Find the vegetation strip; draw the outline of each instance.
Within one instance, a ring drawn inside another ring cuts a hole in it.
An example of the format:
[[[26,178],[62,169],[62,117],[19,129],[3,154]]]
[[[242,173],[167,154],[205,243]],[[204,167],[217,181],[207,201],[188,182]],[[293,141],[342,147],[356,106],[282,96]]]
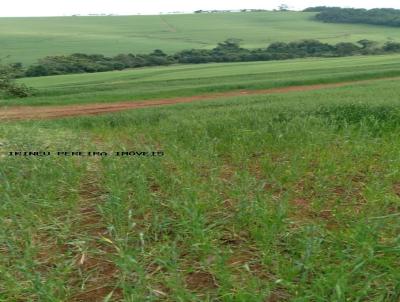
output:
[[[108,57],[101,54],[91,54],[77,53],[65,56],[49,56],[38,60],[37,64],[29,66],[26,70],[21,63],[13,63],[15,77],[35,77],[66,74],[102,72],[152,66],[164,66],[174,64],[186,64],[242,62],[285,60],[300,58],[323,57],[329,58],[334,57],[342,57],[358,55],[378,55],[396,53],[400,53],[400,43],[389,41],[382,46],[377,42],[366,39],[360,40],[356,43],[342,42],[333,45],[312,39],[305,39],[288,43],[277,41],[263,48],[249,49],[240,47],[240,39],[231,38],[219,43],[212,49],[188,49],[169,55],[159,48],[148,54],[122,54],[112,57]]]
[[[353,84],[367,83],[379,80],[360,80],[362,81],[344,82],[325,84],[321,84],[302,86],[292,86],[260,90],[244,90],[221,93],[207,94],[188,97],[184,97],[160,100],[154,100],[130,102],[123,102],[108,104],[92,104],[84,105],[62,106],[32,107],[27,106],[15,107],[0,110],[0,120],[13,120],[36,119],[47,119],[89,115],[95,115],[113,112],[143,108],[157,106],[170,105],[182,103],[188,103],[203,100],[209,100],[227,97],[231,97],[247,95],[257,95],[277,93],[282,93],[308,91],[320,89],[340,87]]]

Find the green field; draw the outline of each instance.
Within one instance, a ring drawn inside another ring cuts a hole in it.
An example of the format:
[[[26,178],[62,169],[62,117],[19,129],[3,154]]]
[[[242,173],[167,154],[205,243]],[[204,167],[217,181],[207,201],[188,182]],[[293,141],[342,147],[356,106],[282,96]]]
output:
[[[257,89],[321,83],[327,83],[387,77],[400,76],[400,55],[385,55],[383,56],[365,56],[325,59],[308,59],[281,61],[217,64],[185,65],[148,68],[111,72],[57,76],[22,79],[21,82],[37,89],[36,96],[24,99],[8,99],[0,100],[0,106],[23,105],[53,105],[108,102],[130,100],[140,100],[158,98],[166,98],[235,90],[240,89]]]
[[[398,80],[382,80],[376,82],[318,91],[261,96],[250,96],[99,116],[50,121],[0,123],[0,151],[165,151],[164,157],[70,157],[18,158],[2,155],[0,169],[0,301],[345,301],[398,301],[400,296],[400,240],[400,169],[399,147],[400,115]]]
[[[166,66],[110,72],[17,79],[35,90],[35,95],[27,98],[0,98],[0,302],[91,302],[98,301],[151,302],[155,301],[178,302],[287,302],[400,302],[400,58],[399,54],[332,58],[315,58],[281,61]],[[246,47],[260,47],[273,41],[312,38],[330,42],[355,41],[365,38],[382,42],[392,39],[400,41],[399,29],[374,26],[318,23],[311,19],[312,14],[294,12],[111,17],[89,17],[0,19],[1,56],[11,54],[8,60],[30,63],[41,56],[75,52],[114,54],[122,52],[146,52],[158,47],[170,52],[191,47],[210,47],[228,37],[242,38]],[[2,113],[31,112],[42,106],[164,99],[226,92],[345,82],[346,86],[310,91],[289,91],[259,95],[227,96],[185,104],[146,108],[92,117],[72,117],[63,119],[5,121]],[[10,156],[10,152],[51,152],[50,156]],[[56,152],[84,152],[79,156],[65,156]],[[108,156],[85,156],[88,152],[107,152]],[[131,156],[116,156],[116,152],[131,152]]]
[[[381,42],[391,40],[400,41],[400,31],[396,28],[380,26],[345,24],[325,24],[312,19],[314,13],[290,12],[266,12],[258,13],[189,14],[185,15],[139,16],[81,17],[23,18],[0,18],[0,57],[10,56],[6,59],[11,62],[21,62],[25,64],[32,64],[39,58],[51,55],[71,54],[77,52],[113,55],[120,53],[147,53],[157,48],[170,53],[184,49],[197,48],[213,48],[217,43],[229,38],[239,38],[243,40],[243,46],[250,48],[262,47],[276,41],[292,41],[301,39],[310,38],[332,43],[349,41],[353,42],[363,39],[368,39]]]

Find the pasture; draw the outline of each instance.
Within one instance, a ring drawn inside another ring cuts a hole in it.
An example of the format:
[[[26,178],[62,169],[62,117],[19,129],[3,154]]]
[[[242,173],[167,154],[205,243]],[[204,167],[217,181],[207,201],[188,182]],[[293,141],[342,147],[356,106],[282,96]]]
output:
[[[198,48],[211,48],[228,38],[238,38],[243,40],[243,46],[249,48],[263,47],[273,42],[280,41],[293,41],[301,39],[315,39],[325,42],[333,43],[344,42],[353,42],[363,39],[368,39],[382,43],[391,40],[400,41],[399,29],[381,26],[345,24],[327,24],[313,20],[314,13],[292,12],[263,12],[257,13],[187,14],[183,15],[78,17],[16,18],[0,18],[0,56],[10,62],[21,62],[28,65],[34,63],[38,59],[50,55],[58,55],[76,53],[92,53],[110,55],[115,55],[121,53],[148,53],[157,48],[169,53],[185,49]]]

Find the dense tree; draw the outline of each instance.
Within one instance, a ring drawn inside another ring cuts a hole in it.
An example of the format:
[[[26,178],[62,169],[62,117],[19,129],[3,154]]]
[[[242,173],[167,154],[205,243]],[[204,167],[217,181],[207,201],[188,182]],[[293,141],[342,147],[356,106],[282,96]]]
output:
[[[299,41],[287,43],[279,42],[273,43],[267,47],[267,51],[272,54],[273,54],[275,59],[282,59],[299,57],[320,56],[334,56],[335,51],[335,47],[326,43],[322,43],[317,40],[308,39]]]
[[[346,8],[334,7],[315,7],[306,9],[303,11],[310,12],[318,12],[316,19],[324,22],[337,23],[359,23],[381,25],[400,27],[400,10],[388,8],[374,9],[369,10],[365,9]]]
[[[128,68],[132,68],[148,66],[163,65],[171,64],[171,62],[168,56],[160,50],[156,50],[152,53],[143,55],[121,54],[111,58],[103,55],[97,54],[90,55],[78,53],[67,56],[49,56],[38,61],[38,64],[29,67],[26,72],[26,76],[31,76],[54,75],[73,73],[84,73],[99,72],[115,70],[120,70]]]
[[[288,11],[289,10],[289,6],[286,4],[280,4],[278,7],[279,11]]]
[[[363,39],[356,42],[361,45],[363,49],[370,49],[376,46],[378,44],[374,41],[372,41],[367,39]]]
[[[400,52],[400,43],[394,42],[388,42],[384,45],[383,49],[384,51],[389,52]]]
[[[191,63],[195,64],[202,63],[213,62],[213,59],[212,54],[209,50],[199,49],[193,49],[189,50],[185,50],[177,53],[174,56],[175,61],[181,63]]]
[[[320,12],[331,9],[336,8],[341,8],[339,7],[333,7],[321,6],[317,6],[315,7],[309,7],[303,10],[303,12]]]
[[[358,53],[358,52],[360,49],[358,46],[352,43],[346,42],[340,42],[342,43],[337,43],[335,46],[337,55],[340,56],[347,56],[352,55]]]

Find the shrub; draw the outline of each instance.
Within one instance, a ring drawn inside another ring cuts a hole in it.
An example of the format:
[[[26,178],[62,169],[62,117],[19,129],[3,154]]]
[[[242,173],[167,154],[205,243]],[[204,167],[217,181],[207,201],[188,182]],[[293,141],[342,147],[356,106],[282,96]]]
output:
[[[27,97],[33,94],[33,89],[26,86],[22,84],[18,84],[13,80],[20,72],[22,65],[18,64],[12,64],[10,65],[0,65],[0,92],[5,95],[16,97]]]

